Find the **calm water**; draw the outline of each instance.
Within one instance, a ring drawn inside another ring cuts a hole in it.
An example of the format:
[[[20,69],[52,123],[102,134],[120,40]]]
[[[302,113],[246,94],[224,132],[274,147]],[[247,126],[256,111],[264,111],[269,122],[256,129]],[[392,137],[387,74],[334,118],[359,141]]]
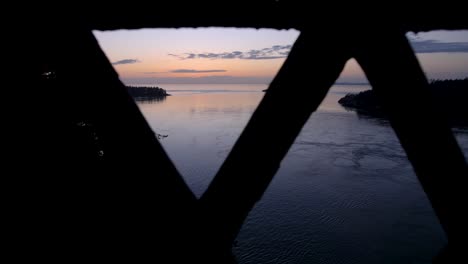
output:
[[[385,120],[366,118],[344,109],[336,101],[349,92],[357,92],[370,88],[366,86],[334,86],[322,105],[305,126],[284,160],[281,168],[261,200],[251,212],[238,237],[238,244],[233,250],[240,263],[430,263],[431,259],[447,241],[393,131]],[[174,95],[161,102],[140,102],[139,106],[156,133],[169,135],[160,141],[193,191],[200,197],[230,150],[263,95],[264,85],[160,85]],[[468,152],[468,130],[457,130],[457,137],[466,155]]]

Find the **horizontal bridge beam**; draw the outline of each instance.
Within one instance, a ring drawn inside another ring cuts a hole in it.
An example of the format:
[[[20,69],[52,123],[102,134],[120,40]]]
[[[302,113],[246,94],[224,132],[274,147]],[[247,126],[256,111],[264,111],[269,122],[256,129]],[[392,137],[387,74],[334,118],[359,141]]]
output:
[[[99,9],[87,6],[80,7],[80,15],[88,24],[91,29],[104,30],[154,28],[207,27],[234,27],[247,28],[300,29],[319,27],[323,29],[339,29],[341,25],[351,25],[379,28],[379,25],[388,24],[401,28],[406,31],[425,31],[443,29],[451,30],[468,29],[468,23],[461,9],[442,5],[421,7],[414,8],[408,5],[396,4],[391,7],[383,6],[378,8],[355,5],[341,5],[335,3],[317,7],[310,4],[300,3],[290,3],[294,1],[237,1],[217,3],[212,1],[199,1],[188,3],[180,2],[144,4],[139,1],[132,1],[131,5],[114,6],[104,9]]]

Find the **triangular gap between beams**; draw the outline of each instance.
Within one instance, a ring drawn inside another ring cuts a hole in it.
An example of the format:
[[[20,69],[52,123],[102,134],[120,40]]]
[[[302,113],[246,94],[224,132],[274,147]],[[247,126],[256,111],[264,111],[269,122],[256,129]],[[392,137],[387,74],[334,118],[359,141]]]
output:
[[[171,159],[195,194],[200,197],[225,159],[262,98],[267,87],[282,65],[300,32],[293,30],[218,28],[200,28],[196,29],[152,29],[117,31],[93,32],[103,50],[125,84],[135,86],[160,87],[172,96],[158,96],[158,92],[163,95],[165,91],[145,90],[133,91],[137,104]]]

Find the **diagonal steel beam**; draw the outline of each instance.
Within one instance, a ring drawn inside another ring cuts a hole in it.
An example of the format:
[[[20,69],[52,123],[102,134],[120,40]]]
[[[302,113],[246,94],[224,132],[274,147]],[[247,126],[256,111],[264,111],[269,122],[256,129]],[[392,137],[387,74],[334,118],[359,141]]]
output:
[[[82,209],[82,215],[94,219],[84,228],[93,238],[103,236],[103,251],[114,256],[136,256],[137,252],[144,251],[143,256],[150,256],[157,244],[157,239],[164,242],[161,254],[168,250],[189,247],[182,244],[191,233],[191,223],[187,220],[191,217],[196,203],[196,199],[156,138],[153,132],[124,86],[119,80],[115,71],[98,44],[90,30],[79,28],[72,28],[60,35],[59,44],[56,48],[57,54],[61,55],[58,62],[60,71],[56,74],[64,80],[64,89],[74,92],[82,100],[78,105],[77,114],[87,117],[96,129],[104,155],[95,165],[99,166],[99,170],[91,170],[82,178],[83,186],[80,191],[88,193],[76,206]],[[100,240],[88,241],[86,236],[83,240],[92,245]],[[86,235],[78,234],[77,242]],[[76,79],[77,73],[87,72]]]
[[[354,47],[354,54],[388,114],[392,125],[410,161],[423,188],[427,195],[438,218],[450,241],[456,241],[466,223],[466,218],[458,211],[463,208],[462,199],[462,182],[466,182],[468,174],[466,161],[444,117],[435,108],[436,102],[430,94],[426,78],[410,45],[403,32],[396,30],[382,30],[371,34],[362,34],[355,38]]]
[[[207,226],[216,237],[215,241],[224,241],[227,245],[233,241],[248,213],[261,197],[279,168],[281,162],[311,114],[315,111],[341,72],[346,62],[350,56],[337,33],[323,32],[312,34],[312,32],[302,32],[293,47],[287,59],[277,75],[224,163],[207,190],[200,199],[200,210],[208,219],[203,218]]]
[[[135,102],[128,93],[125,86],[118,78],[117,74],[105,55],[91,32],[87,30],[77,30],[68,36],[68,42],[77,46],[70,48],[76,52],[65,59],[63,75],[70,80],[74,80],[71,84],[75,89],[79,89],[85,94],[83,98],[87,98],[89,102],[88,109],[94,117],[98,129],[102,136],[101,140],[104,148],[104,162],[118,170],[131,168],[136,171],[141,170],[148,172],[150,163],[158,168],[157,178],[147,175],[138,175],[138,179],[133,179],[141,184],[145,182],[153,184],[157,181],[164,184],[165,188],[174,189],[175,199],[186,199],[186,201],[194,201],[195,197],[190,190],[156,138],[154,133],[146,121]],[[82,70],[83,65],[86,65],[86,75],[82,76],[77,80],[75,75]],[[142,166],[143,161],[148,163]]]

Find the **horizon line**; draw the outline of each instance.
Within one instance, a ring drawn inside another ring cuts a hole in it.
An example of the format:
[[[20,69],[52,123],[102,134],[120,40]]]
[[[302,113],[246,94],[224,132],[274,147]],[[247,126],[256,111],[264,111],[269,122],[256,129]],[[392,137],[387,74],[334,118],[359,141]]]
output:
[[[222,83],[224,82],[216,83],[195,83],[179,82],[181,83],[173,82],[160,82],[156,84],[157,83],[127,83],[123,82],[124,84],[129,85],[152,85],[171,84],[180,84],[195,85],[193,84],[202,85],[210,84],[221,85],[231,84],[244,85],[270,85],[270,83],[234,83],[236,82],[230,83]],[[371,85],[367,82],[339,82],[332,84],[335,85]]]

